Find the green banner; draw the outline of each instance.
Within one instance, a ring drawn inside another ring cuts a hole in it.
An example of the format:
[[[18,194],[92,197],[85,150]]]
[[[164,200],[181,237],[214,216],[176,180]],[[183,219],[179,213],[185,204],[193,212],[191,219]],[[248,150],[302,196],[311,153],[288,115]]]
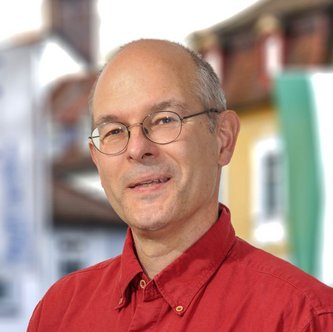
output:
[[[310,80],[306,73],[298,72],[287,72],[282,74],[276,79],[274,92],[278,111],[287,160],[288,197],[287,216],[289,240],[293,263],[305,271],[315,276],[318,276],[318,259],[319,255],[318,240],[321,216],[320,163],[318,156],[317,129],[314,103]]]

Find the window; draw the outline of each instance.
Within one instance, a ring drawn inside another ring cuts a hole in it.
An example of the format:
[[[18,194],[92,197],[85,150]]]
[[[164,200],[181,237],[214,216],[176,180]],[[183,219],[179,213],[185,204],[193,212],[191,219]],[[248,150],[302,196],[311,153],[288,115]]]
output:
[[[84,266],[80,259],[65,259],[59,262],[59,272],[60,276],[64,276],[65,275],[83,268]]]
[[[269,137],[261,140],[255,144],[252,154],[252,166],[253,170],[252,174],[253,202],[252,201],[253,210],[252,217],[254,225],[253,237],[255,242],[260,243],[275,243],[284,242],[285,238],[285,225],[284,221],[285,201],[285,178],[283,153],[279,137]]]
[[[221,83],[224,74],[223,71],[223,52],[216,48],[212,48],[212,49],[205,53],[204,57],[206,61],[210,64],[217,75]]]
[[[281,71],[282,67],[282,63],[283,53],[282,55],[283,45],[281,36],[277,34],[274,34],[269,36],[264,40],[263,45],[265,73],[266,73],[267,77],[272,78]]]
[[[10,277],[8,274],[4,275],[5,274],[0,274],[0,317],[5,316],[3,317],[14,316],[18,314],[19,306],[18,285],[13,276]]]
[[[61,277],[67,274],[83,268],[88,264],[83,261],[86,254],[87,245],[83,237],[78,234],[72,233],[74,234],[68,234],[61,236],[57,243],[59,259],[58,260],[58,276],[56,277]]]

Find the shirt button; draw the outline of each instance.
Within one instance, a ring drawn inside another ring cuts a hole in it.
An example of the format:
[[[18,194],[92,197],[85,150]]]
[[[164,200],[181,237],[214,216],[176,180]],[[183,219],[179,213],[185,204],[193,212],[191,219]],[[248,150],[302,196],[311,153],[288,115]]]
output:
[[[141,279],[139,284],[142,289],[144,289],[146,286],[146,281],[142,279]]]
[[[180,313],[184,310],[183,306],[179,305],[175,308],[176,312]]]

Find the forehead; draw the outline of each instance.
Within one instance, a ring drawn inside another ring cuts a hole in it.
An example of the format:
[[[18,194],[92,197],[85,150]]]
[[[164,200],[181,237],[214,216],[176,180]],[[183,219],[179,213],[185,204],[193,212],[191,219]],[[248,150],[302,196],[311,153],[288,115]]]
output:
[[[109,113],[119,112],[123,113],[149,109],[155,105],[171,100],[176,103],[193,107],[192,103],[199,103],[192,88],[196,73],[196,68],[189,54],[177,47],[165,45],[157,45],[151,44],[147,45],[143,45],[136,45],[122,51],[118,54],[110,61],[101,74],[97,83],[93,100],[94,120]]]
[[[186,105],[182,104],[175,100],[171,99],[172,100],[167,100],[154,104],[146,110],[145,115],[163,111],[169,111],[174,112],[180,115],[180,116],[188,113],[188,109]],[[122,122],[124,119],[122,115],[123,114],[117,114],[117,112],[110,112],[110,113],[103,115],[99,115],[95,120],[94,126],[99,126],[108,122]]]

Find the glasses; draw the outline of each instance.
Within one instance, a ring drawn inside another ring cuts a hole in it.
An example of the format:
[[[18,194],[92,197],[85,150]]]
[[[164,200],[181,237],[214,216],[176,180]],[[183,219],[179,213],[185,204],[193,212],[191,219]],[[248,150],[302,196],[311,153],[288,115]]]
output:
[[[94,129],[89,139],[90,139],[97,150],[106,155],[118,155],[122,153],[126,150],[129,141],[132,127],[141,126],[143,135],[150,141],[162,145],[172,143],[178,138],[181,133],[184,121],[190,118],[204,114],[213,113],[221,113],[215,109],[209,109],[201,112],[182,117],[174,111],[159,111],[148,114],[143,120],[142,122],[126,126],[124,123],[110,122],[103,123]]]

